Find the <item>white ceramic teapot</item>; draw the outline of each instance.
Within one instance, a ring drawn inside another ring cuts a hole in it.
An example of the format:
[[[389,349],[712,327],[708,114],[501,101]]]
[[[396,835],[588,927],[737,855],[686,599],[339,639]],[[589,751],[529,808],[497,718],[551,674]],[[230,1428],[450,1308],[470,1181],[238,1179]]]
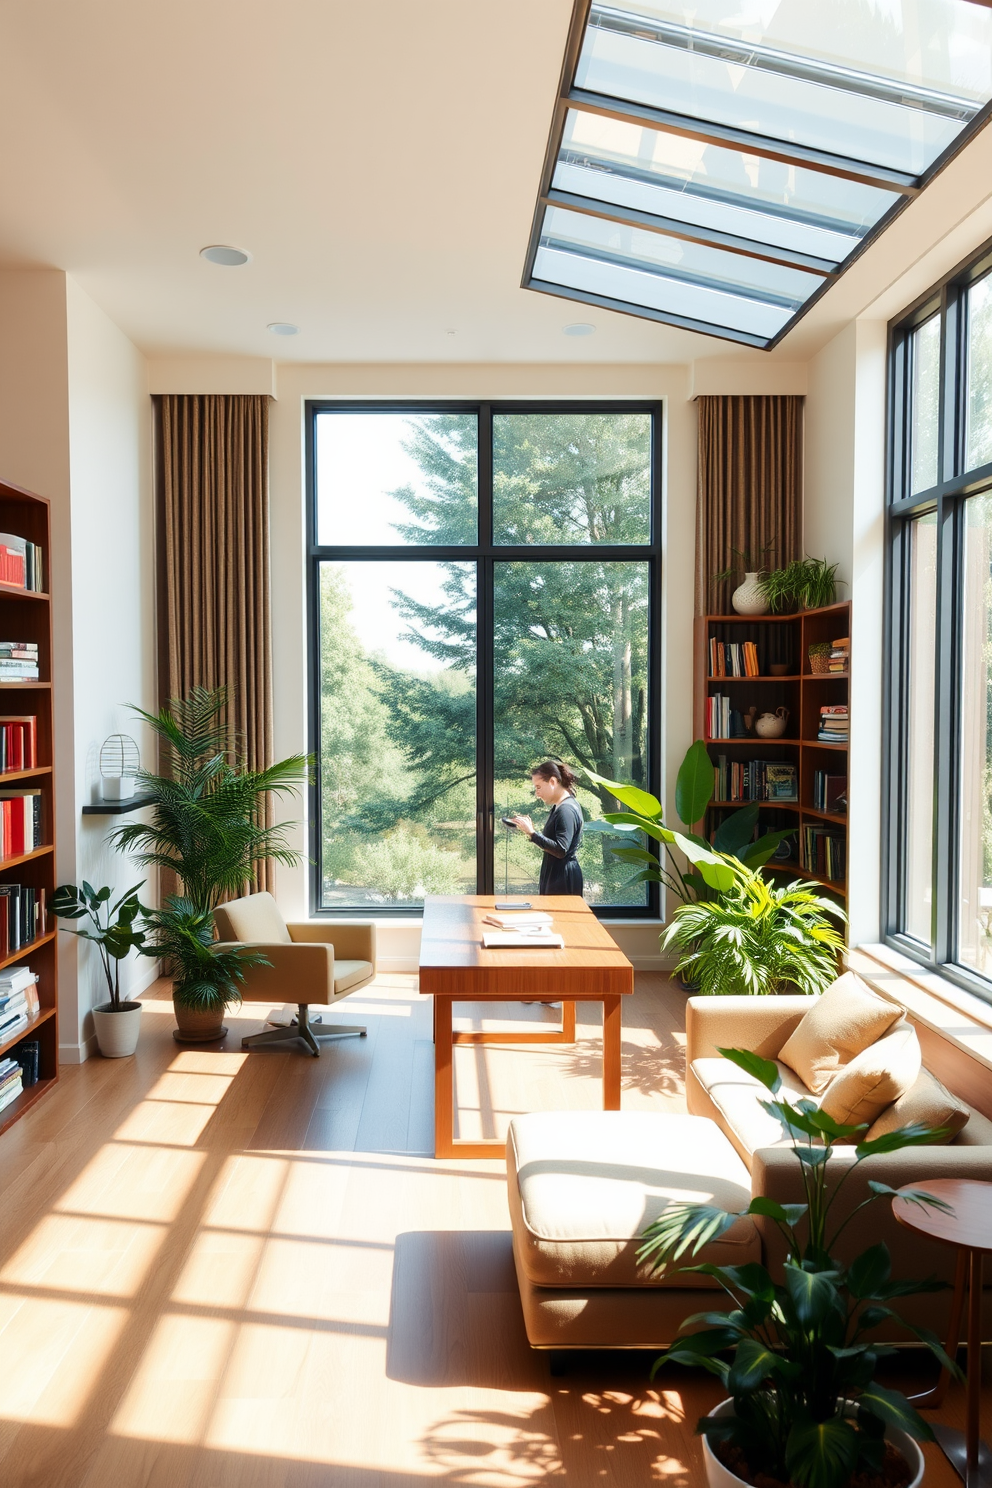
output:
[[[754,725],[754,731],[759,737],[771,739],[781,737],[785,732],[789,717],[789,708],[781,706],[773,712],[765,712],[758,717]]]

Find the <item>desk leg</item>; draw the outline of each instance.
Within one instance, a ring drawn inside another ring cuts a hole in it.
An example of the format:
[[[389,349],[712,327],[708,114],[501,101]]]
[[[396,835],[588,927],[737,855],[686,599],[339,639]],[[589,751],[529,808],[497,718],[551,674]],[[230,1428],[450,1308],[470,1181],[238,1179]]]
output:
[[[962,1247],[961,1254],[970,1258],[967,1339],[967,1392],[966,1433],[935,1422],[934,1433],[940,1446],[967,1488],[989,1488],[992,1483],[992,1454],[980,1439],[982,1306],[982,1269],[983,1253]]]
[[[446,997],[434,996],[435,1087],[435,1157],[453,1157],[453,1115],[454,1093],[453,1085],[452,1000]]]
[[[576,1036],[576,1009],[574,1001],[562,1001],[562,1021],[561,1042],[574,1044]]]
[[[961,1324],[968,1268],[967,1263],[968,1253],[965,1248],[959,1248],[957,1254],[954,1287],[951,1306],[949,1329],[945,1350],[950,1359],[954,1360],[961,1340]],[[935,1385],[928,1391],[908,1397],[916,1409],[937,1408],[942,1404],[948,1389],[950,1378],[949,1371],[942,1367]]]
[[[603,1110],[619,1110],[621,1106],[621,1085],[622,997],[618,995],[603,997]]]

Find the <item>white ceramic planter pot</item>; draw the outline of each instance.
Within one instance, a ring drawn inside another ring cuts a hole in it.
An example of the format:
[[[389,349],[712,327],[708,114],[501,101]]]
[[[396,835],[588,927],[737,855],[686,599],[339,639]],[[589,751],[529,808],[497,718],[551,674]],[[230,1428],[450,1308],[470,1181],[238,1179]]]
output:
[[[924,1458],[919,1446],[908,1434],[897,1428],[889,1427],[884,1436],[908,1461],[912,1476],[907,1488],[919,1488],[924,1472]],[[748,1483],[725,1467],[714,1454],[707,1438],[703,1436],[703,1450],[708,1488],[752,1488]],[[713,1417],[733,1414],[734,1400],[728,1397],[710,1412]]]
[[[138,1041],[142,1008],[140,1002],[123,1002],[116,1011],[109,1002],[92,1009],[96,1037],[101,1054],[105,1057],[114,1058],[126,1057],[134,1054]]]
[[[732,594],[732,604],[735,611],[743,615],[763,615],[769,610],[769,603],[761,586],[757,572],[747,572],[742,583]]]

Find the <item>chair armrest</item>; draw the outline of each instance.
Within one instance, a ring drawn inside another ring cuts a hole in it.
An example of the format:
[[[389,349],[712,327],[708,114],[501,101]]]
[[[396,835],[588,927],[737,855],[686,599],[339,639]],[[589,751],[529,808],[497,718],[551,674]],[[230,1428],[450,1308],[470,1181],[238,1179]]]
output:
[[[719,1048],[745,1048],[771,1060],[775,1058],[801,1019],[817,1000],[812,996],[761,996],[731,995],[688,998],[686,1012],[686,1058],[689,1065],[696,1059],[717,1057]]]
[[[376,965],[376,926],[374,922],[333,920],[325,922],[293,922],[287,926],[293,944],[310,943],[332,944],[338,959],[366,960]]]
[[[868,1180],[873,1179],[897,1188],[910,1184],[921,1187],[938,1178],[992,1179],[992,1147],[950,1145],[912,1148],[867,1158],[845,1182],[829,1217],[828,1241],[841,1222],[869,1195]],[[869,1246],[883,1240],[892,1255],[893,1275],[898,1278],[924,1278],[933,1273],[947,1282],[953,1279],[955,1248],[933,1242],[901,1225],[893,1216],[890,1199],[882,1196],[851,1221],[838,1242],[837,1255],[847,1263]],[[764,1195],[782,1203],[806,1203],[799,1161],[790,1146],[759,1149],[753,1154],[751,1177],[752,1196]],[[783,1238],[772,1220],[756,1215],[755,1222],[761,1235],[766,1264],[780,1266],[786,1254]],[[828,1168],[828,1188],[831,1192],[855,1164],[854,1147],[835,1147]]]
[[[264,954],[270,964],[251,967],[239,989],[243,1000],[276,1003],[315,1003],[325,1005],[334,1001],[334,947],[322,944],[305,944],[245,942],[221,942],[215,949],[235,949],[239,945]]]

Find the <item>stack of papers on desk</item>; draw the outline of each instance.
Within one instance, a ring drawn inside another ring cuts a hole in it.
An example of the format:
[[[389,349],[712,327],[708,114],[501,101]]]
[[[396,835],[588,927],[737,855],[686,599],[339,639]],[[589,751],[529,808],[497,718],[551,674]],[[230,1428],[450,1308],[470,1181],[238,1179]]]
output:
[[[483,918],[483,924],[492,925],[504,930],[524,930],[549,929],[552,924],[552,916],[546,912],[534,911],[517,911],[510,913],[499,913],[490,910]]]
[[[483,946],[488,949],[497,948],[529,949],[533,947],[542,947],[564,949],[564,941],[561,935],[547,928],[536,927],[529,931],[497,930],[485,931],[483,935]]]

